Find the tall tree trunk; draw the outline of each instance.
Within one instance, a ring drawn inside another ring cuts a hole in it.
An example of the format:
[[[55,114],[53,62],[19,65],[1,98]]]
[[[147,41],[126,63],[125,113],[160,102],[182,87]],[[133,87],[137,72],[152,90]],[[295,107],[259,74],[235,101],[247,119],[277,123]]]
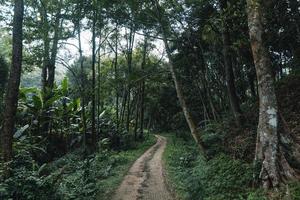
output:
[[[204,57],[204,51],[201,43],[199,44],[201,52],[199,55],[200,61],[201,66],[203,66],[203,70],[199,72],[199,77],[202,83],[205,96],[206,96],[210,106],[212,113],[213,116],[215,121],[218,119],[217,111],[216,110],[216,106],[214,105],[212,97],[209,86],[207,79],[208,75],[207,76],[208,72],[207,65],[205,62]],[[200,84],[197,80],[199,89],[201,89]],[[220,85],[222,85],[221,83]]]
[[[48,20],[48,15],[46,5],[42,4],[39,8],[39,11],[41,16],[43,33],[43,62],[41,78],[42,78],[41,80],[43,93],[46,93],[47,80],[48,74],[48,66],[50,62],[50,45],[49,30],[50,28]]]
[[[131,81],[132,63],[132,54],[134,42],[134,34],[135,36],[134,30],[133,23],[130,28],[129,38],[128,39],[127,56],[128,73],[127,77],[128,81],[128,86],[127,91],[128,89],[127,96],[127,114],[126,129],[128,133],[130,130],[130,112],[131,94]]]
[[[292,45],[292,51],[293,55],[294,65],[298,67],[297,69],[299,69],[300,67],[300,31],[300,15],[299,11],[300,3],[298,0],[289,0],[290,8],[293,14],[292,15],[294,20],[293,20],[294,22],[297,35],[297,41],[296,39]]]
[[[123,127],[124,124],[123,124],[125,121],[125,116],[127,101],[127,90],[126,85],[123,90],[123,94],[122,103],[121,110],[120,114],[121,114],[120,119],[120,123]]]
[[[118,26],[116,23],[115,42],[115,59],[114,64],[115,76],[115,80],[117,85],[116,86],[116,118],[117,130],[119,130],[119,92],[118,77],[119,79],[118,72]]]
[[[95,4],[96,1],[93,1],[94,11],[93,10],[92,29],[92,95],[91,93],[92,98],[91,117],[92,126],[91,135],[91,142],[90,140],[93,150],[96,146],[96,116],[96,97],[95,93],[96,85],[96,28],[97,12],[97,8]]]
[[[101,100],[100,96],[101,90],[100,86],[101,86],[101,55],[101,45],[102,47],[101,38],[101,29],[100,27],[99,34],[100,38],[99,39],[98,56],[97,73],[98,71],[97,78],[97,132],[100,133],[100,122],[101,104]]]
[[[86,152],[87,133],[86,117],[85,104],[85,80],[84,65],[82,49],[81,38],[81,24],[79,20],[78,29],[78,41],[79,51],[80,69],[80,86],[81,104],[82,109],[81,110],[82,125],[84,137],[83,135],[83,144],[85,152]]]
[[[202,94],[201,87],[199,81],[195,79],[194,83],[195,82],[196,83],[200,99],[202,104],[204,116],[206,117],[202,118],[206,121],[206,120],[210,120],[209,117],[208,110],[205,104],[204,98]],[[212,114],[214,118],[215,121],[216,119],[216,118],[213,111],[212,110]],[[204,90],[203,88],[205,94],[206,90],[204,87]],[[207,112],[207,118],[206,116],[205,112],[206,114]]]
[[[61,16],[61,10],[60,8],[58,12],[56,15],[55,25],[55,29],[53,41],[52,47],[51,54],[50,62],[48,66],[48,75],[47,86],[49,89],[51,94],[54,86],[55,76],[55,66],[58,49],[58,44],[60,36],[61,28],[61,24],[63,23],[63,19],[61,22],[60,18],[61,20],[60,14]]]
[[[55,16],[54,29],[54,35],[52,41],[52,46],[50,49],[50,43],[51,39],[49,37],[49,33],[51,28],[49,22],[48,23],[47,3],[41,7],[41,14],[44,28],[43,32],[44,52],[43,58],[42,81],[43,101],[45,102],[52,97],[52,91],[54,86],[55,76],[55,70],[56,60],[58,49],[58,45],[61,33],[63,21],[62,17],[61,19],[62,0],[59,0],[59,6],[57,12]],[[42,129],[45,135],[51,134],[51,117],[48,111],[48,107],[43,110],[43,116],[46,123],[43,124]],[[49,136],[49,140],[51,140],[52,136]]]
[[[175,87],[177,94],[178,99],[180,103],[184,115],[190,130],[192,136],[199,147],[200,150],[204,155],[205,151],[201,137],[200,132],[197,127],[192,115],[187,105],[185,97],[183,92],[182,85],[179,81],[177,76],[176,74],[175,67],[171,50],[168,43],[167,36],[167,31],[168,23],[163,17],[162,9],[160,5],[158,0],[152,0],[153,3],[156,8],[157,16],[158,23],[160,24],[164,43],[167,55],[169,59],[169,65],[172,78],[174,82]]]
[[[135,108],[136,107],[135,113],[136,111],[135,116],[135,121],[134,134],[134,138],[136,142],[138,138],[137,130],[138,131],[139,124],[140,108],[140,96],[141,98],[140,94],[141,90],[140,86],[137,87],[136,96],[136,101],[135,106],[136,104]]]
[[[223,13],[224,13],[224,9],[227,9],[227,0],[220,0],[223,18],[222,36],[223,46],[223,52],[225,71],[227,91],[228,92],[231,109],[234,115],[235,119],[237,125],[240,126],[242,125],[242,119],[243,119],[241,110],[240,108],[239,99],[236,92],[235,80],[234,76],[233,67],[231,59],[230,46],[230,38],[228,26],[228,21]]]
[[[145,107],[144,103],[145,99],[145,79],[143,78],[141,85],[141,94],[140,105],[140,132],[139,137],[141,140],[144,136],[144,113]],[[146,35],[144,39],[143,54],[141,69],[143,73],[146,65],[147,52],[148,44],[148,39]]]
[[[55,16],[54,29],[54,33],[51,50],[51,56],[50,53],[50,40],[48,31],[50,31],[50,28],[47,15],[47,11],[45,7],[46,5],[43,6],[42,11],[43,23],[45,23],[45,27],[43,39],[44,41],[44,60],[42,72],[42,85],[44,93],[48,95],[44,98],[47,100],[51,97],[52,90],[54,86],[55,76],[55,70],[56,60],[58,49],[58,45],[61,34],[63,22],[63,18],[61,17],[62,1],[62,0],[59,1],[59,6],[57,12]]]
[[[2,140],[1,138],[2,143],[2,147],[3,161],[8,162],[12,160],[13,153],[12,152],[12,146],[14,130],[15,122],[15,116],[17,111],[20,80],[21,75],[22,63],[22,50],[23,46],[22,44],[23,34],[22,25],[23,27],[24,4],[23,0],[15,0],[14,10],[13,27],[13,34],[12,43],[13,47],[12,54],[12,66],[10,70],[10,74],[8,82],[6,95],[5,98],[5,104],[3,125]]]
[[[247,0],[248,14],[248,22],[251,44],[255,64],[258,83],[259,103],[259,122],[257,130],[257,140],[256,147],[255,162],[261,165],[261,170],[259,178],[264,188],[267,189],[277,187],[286,180],[297,179],[299,177],[296,171],[290,167],[281,150],[279,140],[280,137],[278,133],[278,108],[275,91],[274,83],[274,79],[271,68],[271,63],[268,51],[263,41],[264,30],[263,25],[264,18],[262,10],[262,1],[258,0]]]

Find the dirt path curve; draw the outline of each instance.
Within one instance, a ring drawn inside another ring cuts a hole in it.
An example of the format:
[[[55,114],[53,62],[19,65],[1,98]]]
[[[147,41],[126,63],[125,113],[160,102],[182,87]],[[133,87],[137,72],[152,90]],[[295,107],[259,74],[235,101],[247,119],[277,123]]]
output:
[[[156,135],[157,139],[157,143],[145,152],[142,156],[137,159],[130,169],[128,173],[125,177],[123,181],[117,190],[112,200],[172,200],[174,199],[171,194],[168,190],[164,181],[163,169],[162,162],[162,155],[166,146],[166,138],[161,136]]]

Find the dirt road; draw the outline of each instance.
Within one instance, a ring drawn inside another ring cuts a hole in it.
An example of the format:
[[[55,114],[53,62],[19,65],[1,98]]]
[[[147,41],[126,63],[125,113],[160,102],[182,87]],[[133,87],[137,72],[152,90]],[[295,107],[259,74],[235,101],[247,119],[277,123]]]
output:
[[[130,169],[128,173],[125,177],[122,183],[114,195],[113,200],[173,200],[171,193],[167,189],[164,179],[162,161],[162,155],[166,146],[166,138],[161,136],[157,136],[157,143],[149,149],[139,158],[135,162]]]

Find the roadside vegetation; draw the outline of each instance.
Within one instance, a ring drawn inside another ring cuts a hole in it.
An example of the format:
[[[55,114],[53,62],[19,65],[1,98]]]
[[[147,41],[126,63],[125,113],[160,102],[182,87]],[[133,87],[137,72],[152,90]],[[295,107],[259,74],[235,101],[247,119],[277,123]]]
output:
[[[183,200],[261,199],[282,200],[299,199],[300,157],[300,0],[125,0],[0,0],[0,171],[0,199],[24,200],[47,199],[63,200],[100,199],[109,199],[133,161],[155,142],[153,133],[168,132],[169,143],[165,155],[165,161],[170,182]],[[160,182],[160,189],[164,188],[164,183]],[[151,164],[149,159],[144,165]]]
[[[207,151],[207,157],[205,158],[199,153],[199,149],[188,132],[180,130],[163,134],[168,138],[168,144],[164,156],[168,182],[179,200],[215,200],[240,199],[255,200],[265,200],[270,198],[279,200],[286,199],[291,199],[296,200],[300,199],[300,185],[298,181],[291,182],[278,193],[269,193],[261,189],[256,187],[256,180],[259,176],[258,171],[253,164],[253,150],[256,138],[255,131],[257,122],[248,120],[247,129],[241,130],[235,128],[231,121],[231,116],[224,114],[222,122],[209,122],[202,131],[202,138]],[[279,105],[283,111],[284,118],[288,119],[286,126],[290,127],[291,134],[297,134],[300,123],[299,112],[297,111],[299,104],[299,97],[298,93],[293,91],[299,91],[300,78],[299,74],[295,74],[286,77],[276,84]],[[254,118],[256,104],[251,109],[247,106],[244,113],[249,119]],[[284,130],[283,123],[280,128]]]
[[[14,194],[14,198],[30,200],[39,199],[48,199],[57,200],[61,199],[68,200],[74,199],[107,200],[111,199],[112,194],[117,188],[126,174],[133,162],[140,156],[150,147],[155,144],[156,138],[151,134],[141,143],[135,143],[126,149],[112,150],[105,148],[106,143],[100,144],[103,145],[102,150],[89,155],[88,157],[83,156],[83,149],[77,149],[54,161],[47,164],[39,165],[27,155],[23,151],[23,154],[19,155],[12,164],[14,167],[13,176],[0,183],[0,195],[1,199],[10,199],[12,194]]]

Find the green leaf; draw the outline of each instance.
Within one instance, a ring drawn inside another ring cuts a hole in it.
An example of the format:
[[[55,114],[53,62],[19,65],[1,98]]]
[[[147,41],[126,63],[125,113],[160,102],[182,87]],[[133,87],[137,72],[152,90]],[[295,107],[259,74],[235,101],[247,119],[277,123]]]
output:
[[[63,94],[67,94],[68,90],[68,78],[66,77],[62,80],[61,85],[61,87]]]
[[[14,137],[14,138],[18,138],[22,136],[22,135],[29,127],[28,123],[27,125],[26,125],[22,127],[18,130],[15,132]]]
[[[39,110],[43,108],[43,101],[41,96],[40,95],[36,96],[38,95],[33,95],[32,98],[34,106],[35,109]]]
[[[100,120],[101,119],[101,117],[102,119],[105,114],[106,113],[105,110],[99,115]]]
[[[45,102],[45,107],[47,108],[52,106],[54,102],[61,98],[61,95],[57,94],[54,94],[52,97]]]

